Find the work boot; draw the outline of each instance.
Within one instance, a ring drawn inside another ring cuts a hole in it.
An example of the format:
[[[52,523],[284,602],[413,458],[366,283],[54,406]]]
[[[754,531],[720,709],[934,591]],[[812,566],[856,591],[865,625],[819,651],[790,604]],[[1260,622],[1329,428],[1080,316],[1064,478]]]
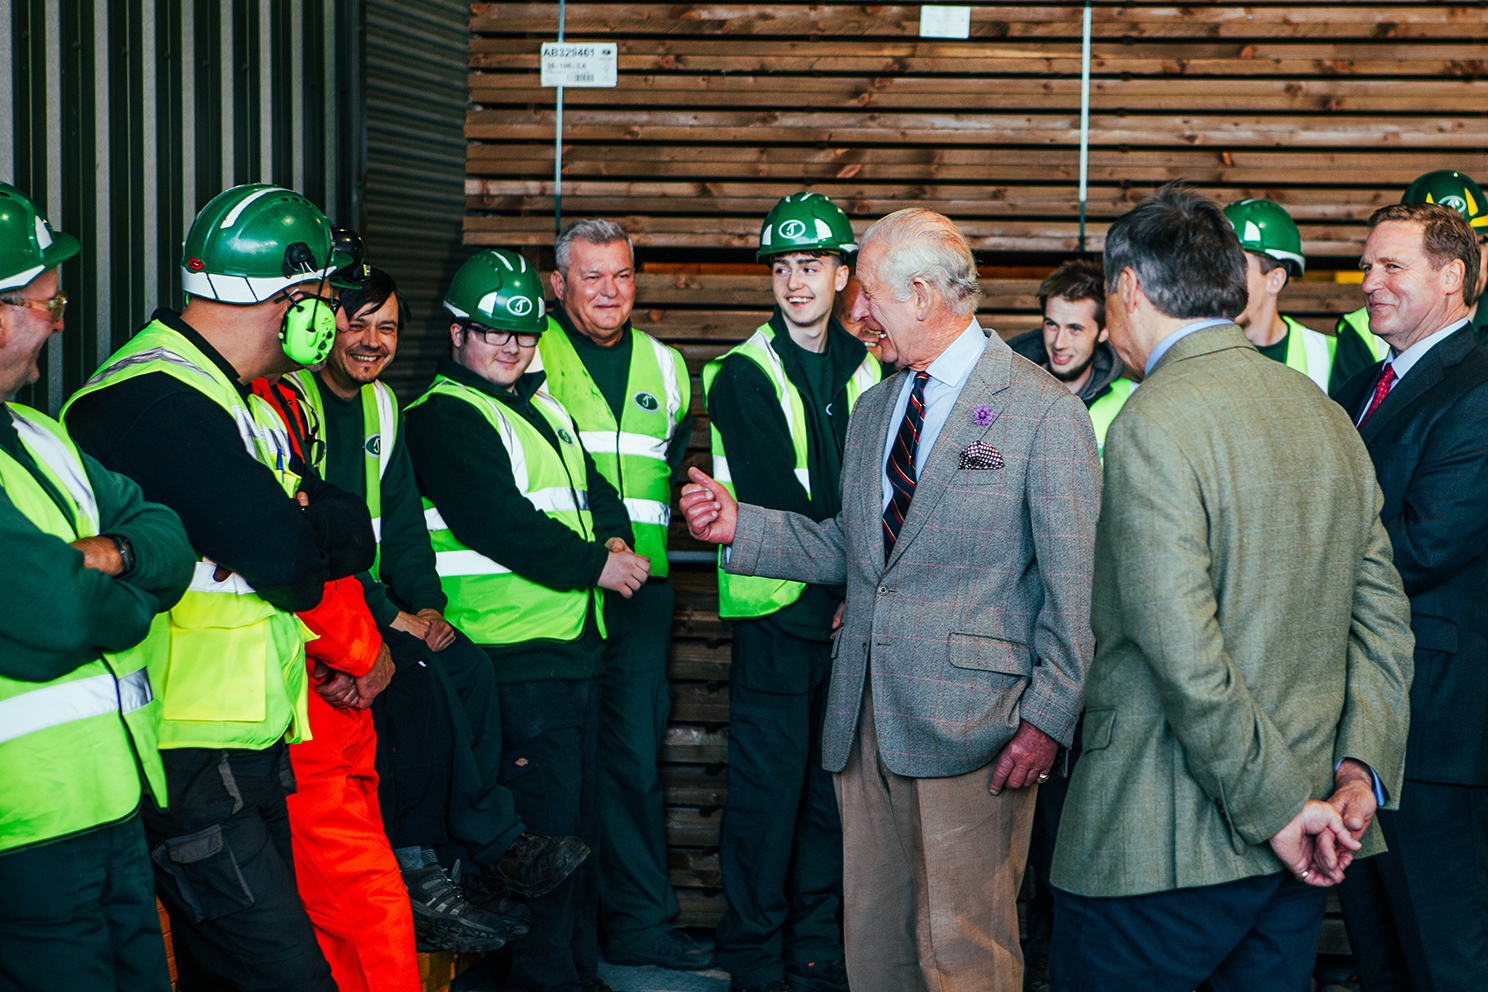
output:
[[[526,898],[535,898],[550,892],[573,873],[590,853],[590,849],[577,837],[551,837],[524,831],[502,856],[496,867],[502,878],[515,893]]]
[[[528,934],[533,921],[532,912],[527,906],[509,895],[504,884],[493,880],[481,874],[471,874],[457,880],[462,886],[468,900],[477,906],[500,917],[508,928],[507,939],[511,940]]]
[[[495,951],[506,943],[505,928],[500,918],[466,900],[459,887],[438,864],[412,869],[403,869],[401,873],[410,897],[416,941],[420,950],[444,950],[462,953]]]
[[[607,961],[616,965],[639,966],[652,965],[675,970],[690,971],[708,969],[716,963],[713,951],[708,947],[698,943],[682,930],[673,927],[655,938],[649,948],[641,952],[622,950],[608,950],[605,955]]]

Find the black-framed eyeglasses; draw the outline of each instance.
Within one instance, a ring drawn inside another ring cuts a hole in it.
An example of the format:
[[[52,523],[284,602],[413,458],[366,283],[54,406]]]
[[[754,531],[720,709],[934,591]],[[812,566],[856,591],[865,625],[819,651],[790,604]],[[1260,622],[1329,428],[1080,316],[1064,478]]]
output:
[[[518,346],[528,348],[535,347],[539,340],[541,332],[515,332],[503,329],[491,328],[472,321],[461,321],[460,326],[468,333],[479,335],[489,345],[498,347],[506,345],[515,337]]]
[[[14,299],[0,299],[0,303],[20,308],[29,308],[46,312],[51,323],[56,323],[62,320],[67,300],[66,293],[59,292],[52,297],[40,300]]]

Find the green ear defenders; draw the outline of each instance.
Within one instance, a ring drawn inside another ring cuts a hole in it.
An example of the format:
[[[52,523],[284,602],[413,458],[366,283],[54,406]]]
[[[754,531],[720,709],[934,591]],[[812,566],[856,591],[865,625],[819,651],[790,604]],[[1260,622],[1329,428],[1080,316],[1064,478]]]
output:
[[[281,345],[286,355],[298,365],[311,366],[324,362],[329,355],[336,333],[335,309],[332,302],[318,296],[307,296],[293,301],[283,316],[280,332]],[[286,248],[283,268],[286,279],[297,272],[314,272],[316,268],[312,252],[304,242],[295,242]],[[286,288],[286,292],[292,292],[293,288]]]

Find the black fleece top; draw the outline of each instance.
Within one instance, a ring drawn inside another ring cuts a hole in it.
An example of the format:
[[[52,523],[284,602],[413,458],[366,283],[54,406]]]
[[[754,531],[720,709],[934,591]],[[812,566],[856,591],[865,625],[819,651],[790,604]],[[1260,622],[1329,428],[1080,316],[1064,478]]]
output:
[[[536,509],[517,488],[507,450],[492,434],[490,422],[469,402],[436,394],[405,413],[408,446],[420,492],[435,503],[454,535],[468,547],[508,567],[526,579],[560,591],[594,588],[608,558],[607,540],[618,535],[633,547],[634,539],[625,508],[614,488],[603,477],[586,451],[584,457],[589,504],[596,536],[589,542],[561,522]],[[592,606],[583,636],[571,641],[540,639],[509,645],[481,645],[495,664],[498,682],[588,678],[602,671],[602,642]],[[544,373],[528,373],[518,381],[516,393],[507,391],[449,359],[440,360],[437,373],[492,397],[533,426],[558,451],[560,444],[550,425],[529,401],[545,378]]]
[[[826,347],[821,355],[809,354],[794,343],[778,307],[769,321],[774,333],[774,345],[788,380],[801,392],[805,409],[810,497],[794,475],[795,455],[789,427],[770,378],[752,360],[734,354],[721,363],[706,400],[710,419],[721,435],[739,502],[804,514],[817,522],[834,517],[841,511],[841,468],[848,418],[846,385],[866,357],[866,346],[843,329],[834,317],[829,320]],[[800,598],[768,617],[788,633],[810,640],[829,641],[833,614],[844,596],[843,586],[808,585]]]
[[[136,480],[146,500],[168,506],[178,514],[195,551],[244,577],[267,602],[292,613],[312,609],[321,601],[324,583],[366,570],[371,566],[376,548],[364,500],[325,482],[296,456],[288,467],[301,477],[300,489],[311,501],[303,510],[284,490],[273,472],[247,453],[233,417],[208,396],[165,373],[149,373],[84,396],[67,411],[66,426],[77,445],[109,469]],[[228,361],[176,312],[160,308],[151,316],[180,333],[214,363],[246,399],[252,391]]]
[[[1092,358],[1091,375],[1076,395],[1088,408],[1112,389],[1113,382],[1124,374],[1125,366],[1108,341],[1097,342]],[[1009,339],[1007,343],[1011,350],[1046,370],[1051,369],[1043,336],[1043,330],[1039,329],[1021,334]]]

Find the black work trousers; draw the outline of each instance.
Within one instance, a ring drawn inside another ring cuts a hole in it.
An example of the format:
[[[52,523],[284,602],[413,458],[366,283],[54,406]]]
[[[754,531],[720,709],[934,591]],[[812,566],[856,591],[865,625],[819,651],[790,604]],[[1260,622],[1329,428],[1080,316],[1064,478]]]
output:
[[[171,985],[144,831],[137,815],[123,821],[50,843],[0,855],[0,992],[169,992]]]
[[[601,690],[596,679],[579,680],[538,680],[503,684],[500,689],[503,735],[502,784],[512,791],[518,813],[532,830],[549,836],[578,836],[594,851],[572,875],[546,895],[527,901],[534,918],[528,935],[511,944],[512,964],[505,988],[509,992],[578,992],[597,976],[598,855],[600,850],[600,824],[597,807],[598,779],[597,745]]]
[[[175,748],[161,752],[168,789],[168,808],[161,810],[147,796],[141,814],[153,865],[157,892],[169,915],[180,992],[305,992],[333,992],[337,989],[297,890],[285,797],[295,790],[287,746],[281,741],[263,750]]]
[[[511,793],[500,784],[502,728],[498,688],[489,658],[461,632],[444,652],[431,652],[422,640],[385,628],[381,631],[393,654],[396,669],[393,681],[373,702],[372,711],[378,742],[376,760],[379,802],[392,848],[423,846],[436,848],[445,866],[460,858],[467,866],[479,866],[488,872],[525,827],[516,813]]]
[[[1463,992],[1488,988],[1488,788],[1405,780],[1398,810],[1380,810],[1377,816],[1388,850],[1352,863],[1339,890],[1340,901],[1363,992]]]
[[[821,737],[831,663],[831,643],[798,639],[765,620],[735,622],[733,630],[730,693],[729,760],[726,803],[721,825],[720,863],[728,910],[715,931],[719,960],[737,986],[751,987],[783,979],[786,966],[844,960],[837,915],[842,899],[842,831],[831,775],[822,768]],[[771,692],[751,686],[775,684],[773,677],[754,678],[754,667],[779,672],[783,658],[794,657],[803,668],[805,692]]]
[[[666,580],[647,581],[629,600],[613,594],[605,598],[605,669],[599,679],[602,690],[599,748],[599,806],[604,844],[599,863],[600,913],[607,951],[648,952],[656,938],[670,930],[679,907],[668,876],[663,796],[658,771],[660,750],[670,712],[671,694],[665,671],[676,595]]]

